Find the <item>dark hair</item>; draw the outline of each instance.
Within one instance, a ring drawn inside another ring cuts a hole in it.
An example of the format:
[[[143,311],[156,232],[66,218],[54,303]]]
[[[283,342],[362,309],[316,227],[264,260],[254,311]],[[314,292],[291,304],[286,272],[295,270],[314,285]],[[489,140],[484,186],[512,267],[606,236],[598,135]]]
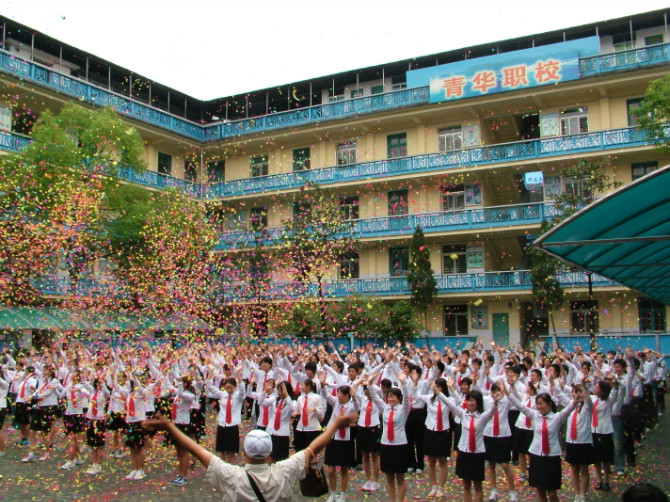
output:
[[[229,384],[236,386],[237,386],[237,382],[235,378],[231,377],[224,379],[224,385]]]
[[[522,362],[525,369],[527,370],[531,368],[533,364],[533,360],[528,356],[524,356],[526,357],[523,357]]]
[[[399,388],[395,387],[391,387],[388,392],[388,393],[397,397],[400,403],[402,403],[403,399],[403,396],[402,392]]]
[[[392,388],[392,384],[391,380],[384,378],[386,379],[382,379],[380,383],[380,386],[384,388]]]
[[[614,360],[613,365],[620,365],[625,371],[627,368],[627,362],[622,358],[618,358]]]
[[[590,361],[583,361],[581,365],[582,368],[586,366],[589,370],[592,368],[592,365]]]
[[[448,395],[448,388],[447,383],[445,378],[439,377],[441,378],[437,378],[434,382],[436,386],[440,388],[441,393],[445,395]],[[437,395],[433,395],[432,399],[431,397],[431,402],[434,402],[436,398],[437,400]]]
[[[639,483],[631,486],[622,493],[622,502],[669,502],[668,496],[659,488],[646,482],[644,483]]]
[[[540,370],[535,368],[536,369],[532,369],[531,372],[532,374],[536,374],[541,380],[543,376],[543,375],[541,371]]]
[[[336,366],[340,371],[341,373],[344,369],[344,365],[341,361],[337,360],[335,362],[334,360],[332,364],[335,368]]]
[[[304,381],[303,379],[303,384],[309,387],[310,388],[310,392],[314,392],[315,387],[315,383],[310,379],[305,379]]]
[[[311,361],[310,361],[305,364],[305,371],[309,370],[313,372],[314,373],[316,373],[317,369],[317,366],[315,362]]]
[[[468,399],[473,399],[476,401],[477,407],[477,411],[480,413],[484,412],[483,411],[483,397],[481,392],[477,390],[472,390],[470,391],[465,394],[466,401]]]
[[[474,358],[471,362],[472,365],[476,364],[481,367],[483,364],[482,360],[479,358]]]
[[[518,365],[517,365],[514,364],[509,367],[509,371],[510,371],[518,375],[520,375],[522,372],[522,368]]]
[[[499,384],[497,383],[495,383],[491,386],[490,391],[492,392],[496,392],[501,390],[501,388]]]
[[[554,363],[550,365],[550,368],[553,368],[557,375],[560,375],[561,373],[561,366],[558,364]]]
[[[557,406],[556,404],[548,393],[542,393],[538,395],[537,394],[536,401],[541,400],[550,406],[552,412],[555,413],[557,412]]]
[[[445,365],[444,362],[440,361],[438,361],[436,365],[440,374],[443,374],[445,369]]]
[[[271,367],[273,366],[273,362],[271,358],[269,356],[265,356],[260,360],[259,365],[263,363],[268,363],[270,366]]]
[[[468,386],[472,386],[472,379],[468,377],[465,377],[461,379],[461,385],[463,384],[467,384]]]
[[[294,390],[290,382],[284,380],[278,384],[278,388],[280,386],[284,386],[288,395],[291,400],[295,400],[295,394]]]
[[[597,384],[600,388],[602,396],[601,397],[602,400],[606,400],[609,398],[611,391],[612,388],[610,383],[604,380],[600,380]]]
[[[342,395],[350,396],[351,394],[351,387],[348,385],[342,385],[338,387],[337,392],[344,394]]]

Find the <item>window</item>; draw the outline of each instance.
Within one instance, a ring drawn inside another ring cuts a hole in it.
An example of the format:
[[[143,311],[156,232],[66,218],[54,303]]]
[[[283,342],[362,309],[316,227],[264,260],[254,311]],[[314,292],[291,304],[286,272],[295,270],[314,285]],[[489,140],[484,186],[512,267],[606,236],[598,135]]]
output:
[[[588,111],[587,107],[563,110],[561,117],[561,135],[573,135],[588,132]]]
[[[587,178],[578,179],[572,178],[563,178],[562,182],[563,184],[562,189],[562,193],[566,193],[575,196],[582,197],[587,200],[591,199],[593,195],[591,191],[588,189],[588,185],[589,179]]]
[[[388,191],[388,216],[395,216],[404,215],[408,214],[408,190],[397,190],[393,191]]]
[[[627,100],[627,106],[628,126],[634,126],[638,125],[638,112],[642,102],[644,98],[638,98],[632,99]]]
[[[658,35],[653,35],[645,37],[644,42],[645,42],[645,46],[655,45],[664,43],[664,38],[663,34],[656,34]]]
[[[571,309],[571,331],[583,333],[598,332],[599,330],[598,303],[597,301],[570,301]]]
[[[300,171],[310,169],[310,147],[293,150],[293,171]]]
[[[379,94],[384,93],[384,84],[379,84],[381,85],[376,85],[371,87],[371,94]]]
[[[344,220],[355,220],[359,218],[359,196],[344,196],[346,197],[341,197],[339,201],[340,205],[340,209]]]
[[[364,94],[363,89],[353,89],[355,90],[351,90],[350,96],[353,100],[353,98],[362,97]]]
[[[639,326],[640,333],[645,333],[655,331],[666,331],[665,307],[663,304],[648,298],[638,298]]]
[[[346,165],[356,163],[357,159],[357,146],[355,142],[351,143],[348,143],[337,145],[337,165]]]
[[[468,321],[468,305],[444,305],[444,336],[451,336],[468,335],[469,322]]]
[[[465,206],[465,194],[464,185],[448,185],[442,187],[442,211],[446,212],[449,211],[462,210]]]
[[[624,33],[626,34],[614,35],[613,38],[613,43],[614,51],[623,53],[616,55],[616,61],[617,65],[633,64],[636,63],[636,54],[631,50],[635,49],[635,42],[631,37],[631,33]]]
[[[256,230],[266,228],[268,224],[267,207],[254,207],[250,209],[250,216],[249,220],[251,229]]]
[[[644,176],[649,173],[654,171],[658,169],[658,162],[643,162],[641,163],[634,163],[631,165],[632,173],[632,181],[636,180]]]
[[[461,127],[452,127],[439,130],[438,135],[438,151],[442,152],[447,151],[460,150],[462,147],[462,131]]]
[[[168,154],[158,152],[158,173],[169,175],[171,175],[172,156]]]
[[[213,183],[225,181],[225,160],[219,159],[220,160],[210,161],[207,164],[207,173],[209,182],[213,182]]]
[[[467,272],[466,247],[465,245],[444,245],[442,249],[443,260],[442,273],[445,274],[462,274]]]
[[[389,264],[390,276],[394,277],[401,276],[407,276],[409,269],[409,248],[407,247],[389,248]]]
[[[251,177],[267,176],[269,170],[268,155],[259,155],[251,158]]]
[[[293,212],[294,218],[303,213],[308,212],[309,212],[311,208],[311,204],[296,202],[294,203],[293,204]]]
[[[198,166],[196,162],[188,160],[184,161],[184,176],[185,180],[192,182],[197,182],[197,176]]]
[[[339,279],[358,279],[360,276],[359,264],[360,260],[359,253],[352,251],[342,256],[339,265]]]
[[[407,155],[407,140],[406,133],[400,133],[402,134],[390,135],[387,138],[387,142],[388,158],[393,158],[405,156]]]

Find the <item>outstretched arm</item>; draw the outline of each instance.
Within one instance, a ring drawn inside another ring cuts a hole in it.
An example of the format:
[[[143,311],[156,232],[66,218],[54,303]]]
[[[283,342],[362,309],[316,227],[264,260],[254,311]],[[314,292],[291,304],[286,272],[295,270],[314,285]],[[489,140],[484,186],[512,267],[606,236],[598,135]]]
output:
[[[158,419],[148,420],[142,422],[142,427],[149,431],[164,430],[168,432],[178,446],[186,450],[193,455],[207,468],[213,456],[211,452],[207,450],[177,428],[175,424],[166,418],[163,417]]]

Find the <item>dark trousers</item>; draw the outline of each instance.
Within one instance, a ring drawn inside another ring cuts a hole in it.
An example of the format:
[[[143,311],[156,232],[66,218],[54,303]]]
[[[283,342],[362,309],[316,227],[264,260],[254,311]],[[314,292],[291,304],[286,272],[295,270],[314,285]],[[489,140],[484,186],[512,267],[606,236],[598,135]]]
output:
[[[408,466],[414,469],[425,469],[424,456],[424,445],[425,423],[427,411],[424,407],[423,409],[414,409],[410,411],[405,427],[407,438],[407,442],[409,459]]]
[[[635,437],[636,433],[639,433],[638,417],[633,399],[631,403],[623,406],[622,413],[624,442],[623,443],[624,454],[626,458],[626,462],[630,464],[635,464],[636,457],[635,452]]]
[[[520,414],[520,410],[509,410],[508,415],[508,420],[510,427],[512,435],[512,444],[514,444],[514,437],[517,433],[517,428],[515,424]],[[518,451],[512,450],[512,462],[518,462],[518,455],[519,457]]]

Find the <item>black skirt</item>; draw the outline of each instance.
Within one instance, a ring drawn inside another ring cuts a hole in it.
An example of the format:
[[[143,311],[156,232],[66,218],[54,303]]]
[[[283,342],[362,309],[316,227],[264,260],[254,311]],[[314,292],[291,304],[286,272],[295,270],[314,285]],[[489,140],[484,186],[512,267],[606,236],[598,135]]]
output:
[[[106,422],[103,420],[89,420],[86,437],[87,446],[93,448],[97,448],[104,447],[105,443]]]
[[[223,427],[218,424],[217,428],[215,446],[215,451],[225,453],[239,453],[240,438],[239,437],[239,426]]]
[[[513,436],[513,452],[518,453],[527,454],[533,439],[534,434],[533,430],[523,429],[517,427]]]
[[[125,413],[115,412],[111,412],[109,418],[108,429],[112,431],[125,431],[127,428],[127,424],[125,420]]]
[[[320,435],[320,431],[300,431],[296,430],[294,434],[294,447],[296,452],[300,451],[306,448],[314,439]]]
[[[381,444],[380,449],[380,470],[386,474],[406,474],[408,467],[407,444],[395,445],[387,445]]]
[[[565,461],[572,465],[590,465],[594,463],[594,451],[592,443],[571,443],[567,442],[565,449]]]
[[[70,415],[63,415],[63,422],[67,433],[80,433],[84,431],[84,419],[83,415],[76,414]]]
[[[352,440],[337,440],[333,439],[326,447],[324,464],[329,466],[346,467],[351,467],[354,463],[354,445]]]
[[[141,422],[133,422],[128,424],[128,428],[126,432],[126,439],[125,443],[126,447],[133,449],[140,449],[144,446],[145,442],[145,438],[146,432],[142,427]]]
[[[58,405],[51,406],[39,407],[34,410],[31,418],[30,429],[34,431],[44,432],[47,433],[51,431],[52,425],[57,417]]]
[[[486,451],[485,456],[487,461],[498,464],[509,463],[511,460],[512,440],[512,436],[502,437],[494,437],[484,436],[484,442]]]
[[[472,481],[485,481],[485,453],[477,453],[463,452],[459,450],[456,462],[456,475],[461,479]]]
[[[290,440],[289,436],[281,436],[271,435],[272,445],[273,448],[272,453],[272,458],[275,462],[287,459],[289,456],[289,448]]]
[[[380,452],[381,426],[371,427],[366,427],[358,426],[356,434],[356,444],[361,452],[369,453]]]
[[[17,402],[15,406],[15,413],[14,417],[17,423],[21,425],[29,425],[31,421],[31,412],[32,414],[31,405],[28,403],[23,402],[19,403]]]
[[[451,441],[451,430],[448,429],[437,432],[429,429],[426,429],[424,437],[424,454],[430,457],[450,457]]]
[[[613,434],[601,434],[593,433],[593,443],[594,461],[597,462],[614,463],[614,449]]]
[[[541,456],[530,454],[529,475],[528,480],[531,487],[547,490],[561,490],[562,475],[561,456]]]

